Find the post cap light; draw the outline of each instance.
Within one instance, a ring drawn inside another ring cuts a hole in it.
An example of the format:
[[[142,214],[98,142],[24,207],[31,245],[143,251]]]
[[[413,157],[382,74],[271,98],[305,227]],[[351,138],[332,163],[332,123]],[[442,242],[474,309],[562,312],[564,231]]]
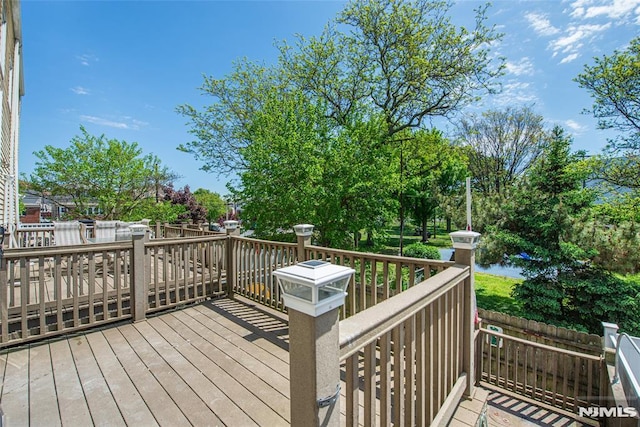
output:
[[[294,225],[294,230],[297,236],[304,237],[308,237],[312,235],[314,227],[314,225],[310,224],[297,224],[299,225]]]
[[[347,289],[350,279],[355,271],[351,268],[332,264],[324,261],[310,260],[276,270],[272,273],[276,278],[282,293],[285,306],[313,317],[318,316],[343,305],[347,294]]]
[[[148,228],[146,225],[142,224],[133,224],[128,227],[130,231],[132,236],[137,236],[144,235],[146,232]]]
[[[225,229],[230,230],[234,230],[238,228],[238,224],[239,224],[237,220],[226,220],[223,222]]]
[[[450,236],[454,249],[476,249],[480,239],[481,234],[477,232],[471,231],[458,231],[450,233]]]

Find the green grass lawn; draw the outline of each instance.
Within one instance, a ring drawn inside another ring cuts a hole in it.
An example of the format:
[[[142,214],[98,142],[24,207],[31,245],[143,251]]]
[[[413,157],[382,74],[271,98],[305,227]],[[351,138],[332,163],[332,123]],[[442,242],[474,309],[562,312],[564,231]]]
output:
[[[521,312],[520,305],[511,295],[514,285],[522,280],[483,273],[475,273],[476,292],[478,307],[486,309],[518,316]],[[387,229],[386,236],[377,239],[372,247],[366,245],[366,234],[363,232],[363,239],[358,250],[392,255],[398,255],[400,230],[399,223],[395,223]],[[451,248],[449,233],[445,229],[446,223],[438,221],[435,236],[433,232],[433,223],[428,229],[432,235],[427,244],[440,248]],[[421,236],[415,234],[415,225],[405,224],[404,246],[421,241]]]
[[[491,310],[517,316],[521,316],[521,306],[511,295],[514,285],[523,279],[518,279],[482,273],[475,273],[475,285],[478,307],[484,309]]]

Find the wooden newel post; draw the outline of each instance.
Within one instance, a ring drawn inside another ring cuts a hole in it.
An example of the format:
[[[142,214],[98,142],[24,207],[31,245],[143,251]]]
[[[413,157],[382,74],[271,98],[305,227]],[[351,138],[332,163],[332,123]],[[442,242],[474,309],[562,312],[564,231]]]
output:
[[[225,266],[226,272],[227,297],[233,299],[234,295],[236,264],[233,248],[233,236],[240,236],[240,229],[238,221],[234,220],[227,220],[223,222],[227,236],[226,247],[225,251],[226,261]]]
[[[291,425],[295,427],[332,426],[340,426],[340,377],[339,312],[345,300],[347,286],[354,272],[351,268],[340,266],[317,260],[311,260],[276,270],[273,274],[277,279],[289,317],[290,396]]]
[[[311,239],[313,232],[314,226],[310,224],[298,224],[293,227],[297,237],[297,261],[302,262],[307,260],[306,253],[306,247],[311,245]]]
[[[465,280],[464,288],[463,315],[464,322],[463,327],[463,368],[467,375],[467,385],[463,396],[471,397],[475,387],[475,344],[474,339],[475,325],[477,310],[474,281],[475,267],[475,251],[480,237],[480,233],[469,231],[456,231],[458,232],[449,233],[455,250],[455,263],[470,267],[470,273],[469,278]]]
[[[132,314],[134,322],[145,320],[148,303],[148,283],[145,277],[145,265],[146,261],[145,250],[145,243],[149,241],[148,227],[140,224],[135,224],[130,226],[132,238],[133,248],[131,260],[131,304]]]
[[[293,309],[289,309],[289,327],[290,385],[291,425],[295,427],[318,426],[338,426],[340,422],[340,406],[339,395],[340,375],[339,352],[339,307],[317,317],[313,317]],[[319,403],[323,398],[325,403]]]

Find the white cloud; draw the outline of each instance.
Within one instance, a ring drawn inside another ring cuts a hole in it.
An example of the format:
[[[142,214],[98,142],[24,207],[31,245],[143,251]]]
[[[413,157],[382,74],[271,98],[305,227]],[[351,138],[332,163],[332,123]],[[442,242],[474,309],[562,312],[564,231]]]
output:
[[[564,126],[570,130],[574,134],[580,134],[586,131],[587,130],[587,126],[582,125],[579,123],[571,119],[564,121]]]
[[[78,55],[77,54],[76,59],[78,59],[82,65],[86,66],[90,66],[91,63],[99,61],[98,57],[92,54],[81,54],[83,55]]]
[[[594,39],[611,27],[610,23],[595,25],[597,24],[571,25],[566,30],[564,35],[550,42],[549,46],[553,52],[553,57],[563,53],[563,57],[559,63],[567,63],[576,59],[580,56],[580,52],[586,43],[591,44]]]
[[[531,12],[525,15],[525,17],[529,22],[530,25],[534,30],[537,34],[544,36],[551,36],[559,33],[561,31],[552,25],[549,19],[545,15]]]
[[[580,56],[579,54],[574,52],[563,58],[560,62],[560,64],[570,63],[571,62],[575,60]]]
[[[523,104],[536,104],[539,100],[534,88],[530,83],[521,81],[511,80],[502,87],[502,92],[495,97],[495,104],[502,107],[505,106]]]
[[[626,21],[633,16],[637,21],[640,17],[640,0],[600,0],[596,1],[592,0],[576,0],[569,6],[573,9],[569,16],[579,19],[589,19],[601,17],[619,21],[620,20]]]
[[[81,115],[80,119],[85,122],[92,123],[97,125],[111,127],[121,129],[134,130],[138,130],[143,127],[149,124],[146,122],[131,118],[132,117],[123,117],[117,120],[112,120],[112,119],[94,116],[85,115]]]
[[[79,95],[88,95],[90,94],[89,90],[80,86],[75,86],[77,87],[71,88],[71,91]]]
[[[534,75],[534,66],[529,57],[523,57],[517,62],[506,61],[505,67],[506,65],[506,71],[517,76],[528,75]]]

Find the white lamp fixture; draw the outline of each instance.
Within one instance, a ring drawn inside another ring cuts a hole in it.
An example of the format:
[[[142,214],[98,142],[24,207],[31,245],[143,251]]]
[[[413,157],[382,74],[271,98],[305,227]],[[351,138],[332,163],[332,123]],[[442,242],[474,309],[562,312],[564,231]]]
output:
[[[272,273],[276,278],[281,289],[285,306],[313,317],[318,316],[343,305],[347,294],[347,289],[351,276],[355,273],[353,269],[318,260],[310,260],[276,270]]]
[[[238,224],[239,224],[237,220],[226,220],[223,222],[225,229],[230,230],[234,230],[238,228]]]
[[[312,235],[314,227],[314,225],[308,224],[299,224],[293,226],[295,232],[297,236],[304,237],[308,237]]]
[[[140,224],[133,224],[129,226],[129,229],[131,233],[131,235],[136,236],[144,235],[145,234],[148,227],[146,225]]]
[[[477,232],[471,231],[458,231],[450,233],[450,236],[454,249],[475,249],[479,242],[481,234]]]

